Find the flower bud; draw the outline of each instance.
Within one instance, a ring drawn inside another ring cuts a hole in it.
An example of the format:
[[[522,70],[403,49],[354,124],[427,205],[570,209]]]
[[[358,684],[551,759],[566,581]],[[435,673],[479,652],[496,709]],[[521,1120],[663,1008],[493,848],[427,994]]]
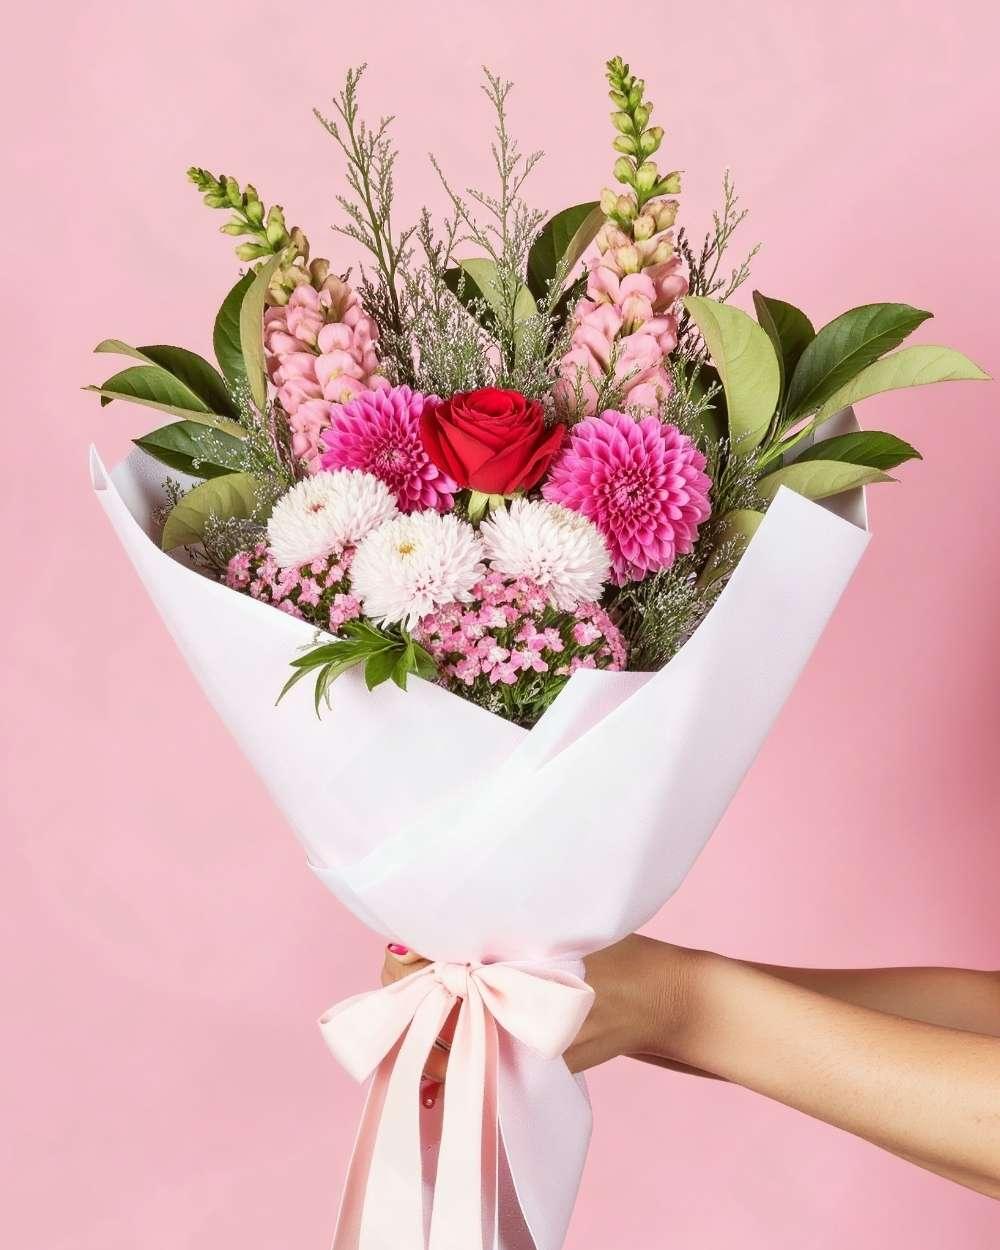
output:
[[[242,207],[243,199],[239,186],[235,179],[230,176],[224,176],[220,181],[224,187],[226,196],[230,205],[235,208]]]
[[[645,129],[652,111],[652,104],[649,102],[645,102],[636,107],[633,114],[635,125],[639,130]]]
[[[220,232],[232,236],[240,236],[248,232],[242,223],[237,221],[230,221],[220,227]]]
[[[330,267],[330,263],[327,259],[317,258],[312,261],[309,266],[309,270],[312,283],[317,289],[325,282],[329,274]]]
[[[296,256],[301,258],[306,261],[309,256],[309,245],[308,240],[300,227],[295,226],[290,233],[290,242],[289,246],[293,249]]]
[[[615,139],[612,146],[616,151],[634,156],[637,152],[637,147],[635,139],[627,135],[619,134]]]
[[[613,170],[614,175],[617,180],[627,184],[632,184],[633,166],[631,162],[624,157],[620,157],[615,163]]]
[[[621,273],[625,274],[638,272],[640,268],[640,261],[637,249],[633,246],[625,246],[615,249],[614,254],[615,261]]]
[[[678,194],[681,190],[681,176],[679,171],[673,171],[660,181],[657,187],[657,194]]]
[[[600,200],[600,207],[605,216],[612,216],[615,212],[618,198],[614,190],[607,188],[602,190]]]
[[[618,131],[624,134],[629,134],[633,129],[630,115],[622,110],[611,114],[611,119],[613,124]]]
[[[627,107],[628,101],[627,96],[621,92],[613,89],[609,94],[612,102],[618,109],[623,110]]]
[[[657,232],[669,229],[674,225],[678,211],[678,203],[674,199],[647,204],[644,211],[653,214]]]
[[[633,236],[638,241],[642,241],[650,239],[655,232],[656,228],[655,219],[649,214],[644,212],[643,214],[636,217],[632,224]]]
[[[209,207],[215,209],[221,208],[226,206],[228,202],[225,196],[210,192],[203,195],[203,202]]]
[[[631,241],[628,235],[614,222],[610,221],[603,225],[594,239],[599,251],[603,254],[610,248],[617,248],[629,245]]]
[[[632,221],[637,212],[637,205],[635,197],[630,194],[623,194],[616,197],[615,212],[615,216],[624,223]]]
[[[259,199],[253,199],[248,201],[245,211],[247,216],[251,222],[258,226],[262,225],[264,218],[264,207]]]
[[[274,206],[269,210],[265,232],[268,243],[274,248],[284,244],[288,237],[281,206]]]
[[[645,160],[636,170],[634,175],[636,188],[642,192],[649,192],[656,184],[660,174],[654,163]]]
[[[633,78],[628,91],[629,106],[634,109],[640,105],[643,99],[645,88],[645,80]]]
[[[660,239],[650,257],[644,264],[648,265],[661,264],[671,259],[674,254],[674,248],[672,242],[668,239]]]
[[[641,135],[639,145],[642,156],[647,157],[654,153],[659,147],[662,141],[664,132],[662,127],[654,126],[647,130]]]
[[[251,261],[271,254],[270,248],[259,244],[249,243],[245,243],[240,245],[235,249],[237,257],[241,260],[246,261]]]

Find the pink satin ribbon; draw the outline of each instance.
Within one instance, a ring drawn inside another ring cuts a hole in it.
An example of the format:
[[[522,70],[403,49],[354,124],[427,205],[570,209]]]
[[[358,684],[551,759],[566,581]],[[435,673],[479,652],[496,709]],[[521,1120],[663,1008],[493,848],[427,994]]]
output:
[[[332,1250],[492,1250],[496,1237],[496,1185],[498,1154],[498,1028],[546,1058],[557,1059],[574,1040],[592,1005],[593,991],[578,977],[562,969],[540,965],[436,963],[383,989],[352,997],[330,1009],[320,1019],[321,1032],[334,1055],[358,1082],[374,1075],[351,1162]],[[428,1234],[425,1221],[420,1132],[422,1072],[432,1045],[458,999],[462,1001],[449,1056],[440,1145]]]

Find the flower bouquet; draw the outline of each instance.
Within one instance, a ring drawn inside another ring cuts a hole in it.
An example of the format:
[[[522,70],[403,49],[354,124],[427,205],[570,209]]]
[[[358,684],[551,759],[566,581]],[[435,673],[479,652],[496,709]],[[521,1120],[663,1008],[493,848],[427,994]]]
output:
[[[96,350],[135,358],[96,389],[104,403],[126,398],[169,415],[111,474],[92,452],[92,481],[119,536],[191,667],[302,840],[312,870],[365,924],[433,958],[428,971],[335,1007],[320,1022],[331,1048],[359,1080],[374,1076],[338,1221],[337,1250],[464,1250],[495,1246],[559,1250],[572,1207],[590,1129],[585,1087],[559,1059],[590,1006],[580,958],[647,922],[679,884],[715,827],[808,657],[868,540],[863,489],[919,453],[892,433],[860,431],[851,406],[889,388],[986,376],[963,355],[942,347],[900,345],[930,314],[899,303],[855,307],[817,331],[795,306],[754,292],[755,319],[728,302],[748,277],[749,259],[731,266],[725,254],[744,214],[727,175],[723,203],[702,246],[676,227],[680,176],[656,163],[663,139],[642,81],[618,58],[608,63],[616,188],[548,217],[527,206],[522,190],[539,155],[523,156],[506,125],[507,84],[487,73],[484,90],[495,113],[496,191],[458,191],[435,161],[450,209],[448,220],[395,228],[390,121],[362,122],[355,70],[323,123],[347,161],[340,231],[372,257],[356,278],[311,255],[307,237],[250,185],[194,167],[189,174],[247,265],[214,320],[215,365],[182,348],[103,341]],[[444,1107],[420,1109],[419,1077],[430,1046],[459,1003]]]

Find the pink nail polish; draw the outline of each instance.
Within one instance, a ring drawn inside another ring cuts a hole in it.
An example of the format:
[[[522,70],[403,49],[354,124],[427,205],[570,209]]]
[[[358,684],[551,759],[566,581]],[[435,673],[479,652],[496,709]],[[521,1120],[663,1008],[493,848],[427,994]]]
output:
[[[409,952],[409,948],[397,943],[389,943],[387,948],[393,955],[400,956],[406,956]]]

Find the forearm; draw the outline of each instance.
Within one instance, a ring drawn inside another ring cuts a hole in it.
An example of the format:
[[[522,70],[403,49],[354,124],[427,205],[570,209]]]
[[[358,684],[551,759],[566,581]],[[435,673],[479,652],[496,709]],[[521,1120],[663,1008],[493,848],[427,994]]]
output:
[[[681,1029],[671,1022],[656,1050],[677,1062],[718,1075],[865,1138],[882,1147],[993,1194],[1000,1195],[1000,1043],[998,1039],[902,1019],[847,1002],[837,1001],[754,968],[710,954],[697,954],[689,985],[690,1006]]]
[[[1000,973],[937,967],[854,969],[815,969],[786,967],[747,962],[746,966],[755,968],[777,978],[841,1001],[927,1023],[1000,1037]]]

